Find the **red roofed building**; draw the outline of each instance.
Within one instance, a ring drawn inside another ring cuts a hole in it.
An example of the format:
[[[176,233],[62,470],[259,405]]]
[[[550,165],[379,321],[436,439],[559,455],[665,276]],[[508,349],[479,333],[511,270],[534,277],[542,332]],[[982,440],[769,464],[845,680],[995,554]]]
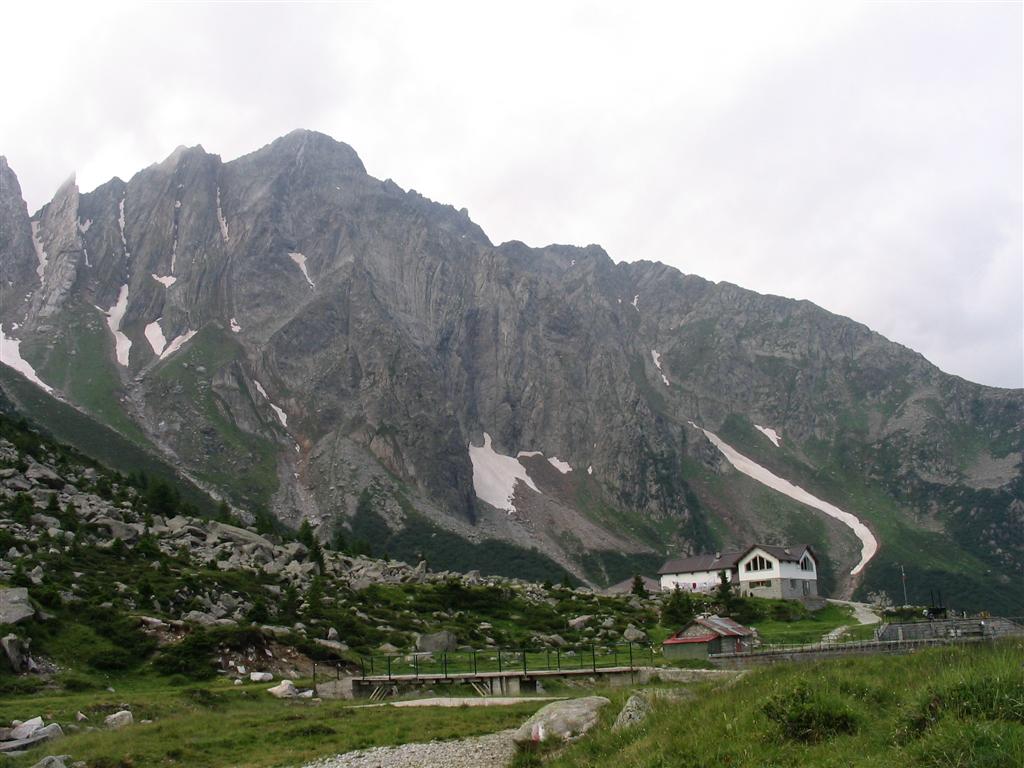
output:
[[[686,627],[672,635],[663,642],[663,656],[667,659],[705,659],[711,654],[729,653],[747,650],[755,644],[755,631],[730,619],[713,615],[699,617],[690,622]]]

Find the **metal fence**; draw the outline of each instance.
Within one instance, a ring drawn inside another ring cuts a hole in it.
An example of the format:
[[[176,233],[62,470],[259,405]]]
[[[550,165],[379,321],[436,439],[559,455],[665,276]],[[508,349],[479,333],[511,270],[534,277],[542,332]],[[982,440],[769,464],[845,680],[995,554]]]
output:
[[[437,678],[466,677],[488,675],[527,675],[540,672],[549,673],[591,671],[614,668],[634,668],[639,664],[653,664],[655,651],[652,645],[628,642],[608,645],[590,644],[550,649],[494,649],[382,654],[367,656],[360,659],[361,677],[366,678],[377,677],[415,679],[423,677]]]
[[[991,617],[981,620],[939,620],[932,622],[914,622],[923,626],[941,627],[946,630],[941,636],[916,637],[888,640],[849,640],[838,639],[834,641],[798,644],[768,644],[757,646],[741,652],[709,655],[712,660],[716,659],[797,655],[802,654],[898,652],[920,648],[963,643],[993,641],[1008,637],[1024,637],[1024,620],[1020,617]],[[988,622],[978,632],[965,631],[967,624],[977,624],[981,621]],[[879,630],[885,625],[878,624]]]

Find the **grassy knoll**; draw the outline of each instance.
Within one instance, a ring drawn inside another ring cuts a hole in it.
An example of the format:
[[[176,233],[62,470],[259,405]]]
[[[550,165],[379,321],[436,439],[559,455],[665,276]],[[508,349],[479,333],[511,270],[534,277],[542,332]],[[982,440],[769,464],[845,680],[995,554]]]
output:
[[[820,641],[826,633],[840,626],[853,626],[858,624],[852,616],[852,610],[845,606],[831,604],[816,612],[807,612],[792,620],[781,620],[770,615],[751,623],[751,626],[757,629],[761,641],[766,644],[814,643]]]
[[[812,767],[1005,768],[1024,765],[1024,644],[1018,641],[996,645],[936,648],[906,656],[873,656],[812,664],[778,665],[754,671],[734,685],[716,689],[709,684],[693,702],[658,701],[651,716],[642,725],[620,733],[610,732],[618,707],[605,707],[598,730],[558,755],[523,754],[517,759],[518,768],[541,765],[561,768],[609,766],[640,768],[733,766],[737,768],[771,766]]]
[[[86,762],[89,768],[108,768],[156,766],[188,766],[195,768],[294,766],[316,758],[367,747],[456,738],[498,731],[518,725],[544,703],[529,702],[511,707],[469,708],[354,708],[349,701],[274,700],[260,683],[234,687],[222,681],[205,686],[176,687],[154,681],[139,680],[117,688],[117,692],[45,694],[0,697],[0,721],[43,713],[66,726],[75,722],[75,713],[80,710],[99,726],[104,716],[129,704],[137,723],[120,731],[80,731],[5,764],[17,768],[34,765],[44,754],[61,753]],[[152,719],[154,723],[140,724],[141,719]]]

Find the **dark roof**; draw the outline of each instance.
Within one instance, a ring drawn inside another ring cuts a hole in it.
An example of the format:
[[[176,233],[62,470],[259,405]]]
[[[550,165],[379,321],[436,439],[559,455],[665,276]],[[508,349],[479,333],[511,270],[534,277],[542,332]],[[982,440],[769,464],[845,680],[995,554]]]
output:
[[[744,551],[743,555],[745,555],[755,548],[760,548],[777,559],[784,562],[798,562],[806,551],[810,551],[815,560],[817,559],[810,545],[796,545],[787,547],[759,544],[753,544]]]
[[[702,554],[667,561],[659,571],[659,575],[703,571],[727,570],[735,567],[742,558],[755,548],[759,548],[781,561],[798,563],[805,551],[809,551],[817,562],[817,558],[810,545],[798,545],[786,547],[760,544],[753,544],[740,551],[726,553]]]
[[[698,571],[728,570],[736,566],[744,552],[736,552],[693,555],[689,557],[671,560],[667,561],[659,571],[659,575],[663,574],[684,573]]]

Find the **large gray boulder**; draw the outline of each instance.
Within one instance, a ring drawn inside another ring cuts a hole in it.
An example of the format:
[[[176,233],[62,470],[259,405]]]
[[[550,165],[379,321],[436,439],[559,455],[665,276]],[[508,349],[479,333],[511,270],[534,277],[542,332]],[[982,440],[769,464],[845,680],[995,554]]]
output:
[[[286,680],[281,681],[278,685],[267,689],[269,693],[277,698],[291,698],[299,696],[299,692],[291,680]]]
[[[0,589],[0,624],[17,624],[34,616],[35,612],[29,601],[29,594],[27,588],[21,587]]]
[[[580,629],[587,625],[594,617],[591,615],[580,615],[568,621],[568,626],[572,629]]]
[[[647,634],[630,623],[623,633],[623,638],[629,642],[644,642],[647,638]]]
[[[16,673],[20,673],[24,667],[25,661],[25,649],[24,642],[17,636],[13,634],[9,634],[0,639],[0,646],[7,658],[12,670]]]
[[[44,485],[56,489],[61,489],[65,484],[64,479],[47,466],[37,463],[33,463],[25,472],[25,477],[30,481],[36,484]]]
[[[131,725],[134,721],[133,714],[127,710],[122,710],[107,716],[104,720],[104,725],[111,729],[119,729]]]
[[[450,652],[456,650],[458,644],[456,636],[450,632],[445,630],[439,632],[421,635],[416,639],[416,650],[422,652]]]
[[[617,731],[628,728],[641,722],[647,717],[651,710],[651,706],[650,702],[646,696],[639,694],[633,694],[627,701],[620,712],[613,726],[612,730]]]
[[[513,739],[516,744],[524,746],[549,741],[566,741],[583,735],[597,723],[600,709],[611,702],[603,696],[590,696],[581,698],[553,702],[542,708],[520,726],[513,735]]]

